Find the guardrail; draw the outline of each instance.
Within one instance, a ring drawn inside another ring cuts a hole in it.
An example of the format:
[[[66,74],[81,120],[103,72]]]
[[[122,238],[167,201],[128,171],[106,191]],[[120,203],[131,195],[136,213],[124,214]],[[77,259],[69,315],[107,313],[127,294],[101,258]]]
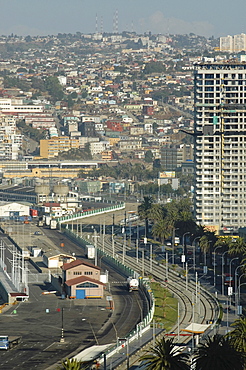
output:
[[[122,203],[116,204],[112,206],[93,210],[89,211],[81,212],[76,213],[76,214],[64,216],[56,219],[57,223],[60,224],[65,223],[69,221],[81,219],[88,217],[106,213],[123,209],[125,209],[125,204],[124,202]]]
[[[154,312],[155,310],[154,297],[149,285],[147,279],[143,279],[143,284],[146,290],[146,293],[149,293],[151,296],[152,305],[149,312],[143,320],[143,321],[138,324],[137,325],[135,329],[126,335],[125,339],[125,343],[130,343],[136,339],[140,338],[143,334],[145,331],[149,330],[151,321],[153,320]],[[121,349],[122,349],[122,343],[119,344],[117,343],[106,351],[98,358],[98,361],[101,365],[104,361],[104,357],[105,355],[107,359],[111,357],[115,354]]]

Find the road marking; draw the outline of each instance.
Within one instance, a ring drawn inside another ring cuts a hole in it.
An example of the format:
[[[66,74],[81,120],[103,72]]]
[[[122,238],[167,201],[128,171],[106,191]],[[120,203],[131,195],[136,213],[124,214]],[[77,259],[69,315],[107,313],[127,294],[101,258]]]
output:
[[[49,345],[49,346],[42,350],[45,351],[50,347],[53,346],[56,342],[53,342],[53,343]]]

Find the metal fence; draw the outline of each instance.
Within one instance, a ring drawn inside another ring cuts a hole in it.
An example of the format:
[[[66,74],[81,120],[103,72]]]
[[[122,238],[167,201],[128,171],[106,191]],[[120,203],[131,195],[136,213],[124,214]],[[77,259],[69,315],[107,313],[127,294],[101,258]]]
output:
[[[154,296],[149,284],[149,280],[144,278],[140,281],[142,281],[141,285],[143,288],[145,294],[148,298],[150,303],[150,309],[148,313],[139,324],[137,324],[136,328],[127,335],[125,339],[130,343],[132,341],[139,338],[145,331],[149,329],[150,324],[153,319],[155,308],[155,303]],[[99,257],[104,256],[110,264],[115,266],[118,270],[122,271],[125,275],[130,276],[137,276],[138,274],[132,269],[110,255],[97,246],[97,252]],[[65,234],[83,248],[85,248],[88,243],[88,241],[82,238],[74,233],[69,229],[65,229],[64,232]],[[122,345],[116,344],[104,353],[108,358],[114,355],[120,349]],[[104,362],[103,355],[99,360],[100,363]]]
[[[51,273],[31,273],[29,272],[27,276],[28,282],[29,283],[38,283],[51,282]]]
[[[125,203],[123,202],[124,203],[119,203],[111,206],[93,210],[89,211],[81,212],[76,213],[76,214],[64,216],[56,219],[57,223],[60,224],[65,223],[69,221],[86,218],[86,217],[93,216],[106,213],[123,209],[125,209]]]

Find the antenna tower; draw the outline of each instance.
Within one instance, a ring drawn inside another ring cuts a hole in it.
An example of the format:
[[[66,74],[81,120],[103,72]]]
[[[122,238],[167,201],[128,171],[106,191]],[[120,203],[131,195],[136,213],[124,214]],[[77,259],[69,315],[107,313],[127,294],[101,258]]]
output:
[[[98,32],[98,21],[97,12],[96,14],[96,25],[95,23],[96,30],[95,28],[96,31],[96,35]]]
[[[101,15],[101,30],[100,28],[102,35],[103,33],[103,17]]]
[[[115,31],[118,35],[118,9],[116,9],[115,16]]]

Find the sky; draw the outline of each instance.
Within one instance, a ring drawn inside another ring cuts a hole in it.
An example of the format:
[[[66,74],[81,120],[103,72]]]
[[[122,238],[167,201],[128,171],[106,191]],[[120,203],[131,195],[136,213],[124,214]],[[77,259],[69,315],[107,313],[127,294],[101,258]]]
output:
[[[96,33],[96,17],[98,25],[97,30],[101,30],[102,23],[104,32],[111,32],[115,30],[114,24],[115,14],[118,13],[118,32],[126,30],[141,33],[147,32],[167,34],[183,34],[192,33],[208,37],[216,37],[246,33],[245,15],[246,11],[246,0],[240,0],[229,1],[221,0],[116,0],[32,0],[0,0],[1,17],[0,28],[0,35],[8,35],[12,34],[23,35],[55,35],[59,33],[74,33],[78,31],[84,33]]]

